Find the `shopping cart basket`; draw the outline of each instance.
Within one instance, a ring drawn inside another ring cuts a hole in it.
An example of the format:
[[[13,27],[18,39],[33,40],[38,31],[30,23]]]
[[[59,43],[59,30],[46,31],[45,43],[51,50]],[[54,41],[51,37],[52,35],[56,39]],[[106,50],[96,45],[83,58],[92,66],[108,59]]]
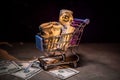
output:
[[[72,24],[70,24],[76,28],[74,32],[72,33],[62,34],[59,36],[55,36],[47,38],[42,38],[40,34],[39,33],[35,36],[36,40],[36,47],[40,50],[48,54],[52,52],[54,54],[57,52],[58,52],[62,53],[59,55],[50,55],[38,58],[38,59],[40,62],[40,66],[45,70],[54,66],[62,65],[66,64],[71,65],[74,67],[77,67],[77,64],[80,58],[79,58],[78,54],[76,54],[73,50],[74,47],[75,49],[75,46],[79,46],[80,41],[83,33],[84,28],[88,23],[89,25],[89,19],[79,19],[75,18]],[[69,48],[71,49],[71,53],[75,56],[76,56],[75,60],[67,61],[67,59],[66,54]],[[52,60],[54,61],[50,63],[49,64],[49,60],[53,61]]]

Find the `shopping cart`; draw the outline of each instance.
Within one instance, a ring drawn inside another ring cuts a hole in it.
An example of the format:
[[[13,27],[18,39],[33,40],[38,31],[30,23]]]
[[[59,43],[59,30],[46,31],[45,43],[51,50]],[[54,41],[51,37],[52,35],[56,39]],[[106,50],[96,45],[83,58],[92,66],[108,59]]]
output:
[[[71,25],[75,27],[75,31],[72,33],[62,34],[59,36],[55,36],[47,38],[42,38],[39,32],[35,37],[36,39],[36,47],[40,50],[48,54],[48,55],[49,56],[44,56],[37,59],[40,61],[40,66],[45,70],[47,70],[49,68],[60,65],[72,65],[73,67],[77,67],[78,62],[80,58],[79,58],[78,54],[74,51],[73,50],[76,47],[74,46],[79,46],[80,41],[83,33],[84,28],[88,23],[89,25],[89,19],[80,19],[74,18],[74,20],[72,24]],[[70,61],[71,60],[67,60],[67,58],[66,53],[68,54],[70,53],[67,53],[69,48],[70,49],[72,49],[70,50],[72,54],[76,57],[75,59]],[[60,55],[54,55],[54,54],[58,53],[59,51]],[[53,55],[49,55],[51,53],[53,53]],[[51,59],[51,64],[50,62]]]

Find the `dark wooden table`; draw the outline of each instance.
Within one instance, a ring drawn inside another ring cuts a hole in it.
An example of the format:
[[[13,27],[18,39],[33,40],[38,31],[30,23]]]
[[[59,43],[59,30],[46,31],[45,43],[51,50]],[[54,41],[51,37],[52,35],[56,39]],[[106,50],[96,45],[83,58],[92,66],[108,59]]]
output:
[[[105,44],[99,43],[81,43],[81,45],[79,47],[75,48],[76,52],[81,55],[81,62],[79,63],[79,67],[77,68],[76,69],[80,71],[80,73],[69,78],[66,80],[120,80],[120,44],[116,43],[103,43]],[[31,42],[32,43],[12,43],[13,47],[7,49],[8,53],[22,60],[32,59],[31,58],[33,57],[37,57],[45,54],[42,52],[37,49],[36,50],[35,44]],[[30,80],[61,80],[52,76],[47,73],[45,72],[47,71],[43,71],[41,72],[29,79]],[[17,77],[9,75],[5,74],[7,75],[2,75],[0,76],[0,80],[24,80]]]

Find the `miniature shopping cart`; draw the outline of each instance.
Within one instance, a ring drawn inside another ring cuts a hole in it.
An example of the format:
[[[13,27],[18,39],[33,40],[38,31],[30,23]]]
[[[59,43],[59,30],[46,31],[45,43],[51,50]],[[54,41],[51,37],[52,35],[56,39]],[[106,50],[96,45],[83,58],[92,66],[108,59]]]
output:
[[[52,52],[53,54],[53,55],[43,56],[43,57],[38,58],[38,59],[40,62],[40,66],[45,70],[46,70],[55,66],[62,65],[70,65],[74,67],[77,67],[78,62],[80,58],[79,57],[77,53],[72,50],[76,47],[74,46],[79,46],[81,38],[83,33],[84,28],[88,23],[89,25],[89,19],[78,19],[76,17],[71,25],[74,27],[75,27],[75,31],[73,33],[61,34],[60,36],[56,36],[47,38],[42,38],[40,34],[39,33],[35,36],[36,40],[36,47],[40,50],[48,54]],[[66,54],[70,54],[68,52],[68,49],[72,49],[70,51],[75,57],[75,59],[73,60],[67,60],[67,58]],[[59,52],[61,54],[59,55],[54,55],[55,54]]]

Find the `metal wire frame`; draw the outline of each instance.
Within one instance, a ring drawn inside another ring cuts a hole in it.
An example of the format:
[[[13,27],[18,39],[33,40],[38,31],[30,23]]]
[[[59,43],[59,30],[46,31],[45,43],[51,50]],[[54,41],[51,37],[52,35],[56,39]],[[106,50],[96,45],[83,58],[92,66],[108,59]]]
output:
[[[64,62],[60,63],[52,64],[46,64],[44,65],[43,63],[44,69],[45,67],[47,68],[49,66],[53,65],[68,64],[73,63],[75,68],[77,65],[76,63],[79,61],[79,57],[73,49],[77,46],[79,46],[81,38],[83,34],[84,27],[89,23],[89,20],[87,19],[84,20],[80,19],[74,19],[77,21],[73,22],[72,26],[74,26],[76,28],[74,32],[72,33],[63,34],[59,36],[55,36],[47,38],[43,38],[43,43],[44,51],[48,53],[49,55],[49,52],[54,52],[54,54],[57,50],[58,51],[62,54],[59,56],[53,56],[57,58],[60,57],[62,58],[62,62],[63,60]],[[66,58],[65,54],[68,48],[72,49],[71,50],[71,54],[72,53],[77,57],[75,61],[65,62],[65,60]]]

